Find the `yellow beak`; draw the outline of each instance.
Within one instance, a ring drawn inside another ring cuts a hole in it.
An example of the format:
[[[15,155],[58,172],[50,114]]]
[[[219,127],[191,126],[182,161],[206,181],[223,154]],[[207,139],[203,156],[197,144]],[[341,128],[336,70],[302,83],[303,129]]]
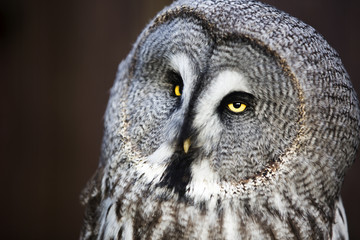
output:
[[[190,138],[189,138],[185,140],[183,144],[184,152],[187,153],[188,153],[188,151],[190,147],[191,143]]]

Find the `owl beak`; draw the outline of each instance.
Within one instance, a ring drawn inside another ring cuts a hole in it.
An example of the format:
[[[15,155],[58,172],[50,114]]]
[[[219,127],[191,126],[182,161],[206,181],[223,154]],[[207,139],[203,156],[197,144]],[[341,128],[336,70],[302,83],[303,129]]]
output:
[[[184,152],[187,153],[188,153],[188,151],[190,147],[191,143],[190,138],[189,138],[185,140],[183,144]]]

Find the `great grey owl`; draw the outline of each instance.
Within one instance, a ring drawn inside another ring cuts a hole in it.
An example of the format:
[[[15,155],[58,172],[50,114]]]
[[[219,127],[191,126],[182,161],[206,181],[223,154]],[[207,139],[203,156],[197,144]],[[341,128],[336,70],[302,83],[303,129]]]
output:
[[[158,14],[148,25],[138,38],[127,58],[120,64],[105,116],[105,127],[99,168],[82,195],[86,210],[81,239],[348,239],[345,213],[339,194],[345,171],[353,162],[359,141],[359,104],[349,78],[338,55],[312,27],[268,5],[251,0],[178,0]]]

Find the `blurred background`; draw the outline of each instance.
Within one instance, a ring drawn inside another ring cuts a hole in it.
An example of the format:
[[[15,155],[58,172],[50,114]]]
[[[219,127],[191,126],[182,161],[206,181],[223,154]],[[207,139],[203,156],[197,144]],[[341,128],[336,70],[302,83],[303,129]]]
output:
[[[102,135],[103,116],[118,64],[128,53],[137,36],[153,16],[166,5],[170,4],[171,0],[64,0],[60,1],[38,0],[0,0],[0,148],[1,170],[0,180],[1,202],[1,239],[78,239],[82,219],[83,209],[79,203],[79,195],[85,184],[97,167]],[[339,53],[359,94],[360,88],[359,56],[360,52],[360,13],[359,0],[340,1],[336,0],[264,0],[315,27]],[[352,168],[348,171],[343,188],[343,198],[349,222],[350,239],[360,239],[360,229],[357,225],[360,214],[360,163],[358,159]]]

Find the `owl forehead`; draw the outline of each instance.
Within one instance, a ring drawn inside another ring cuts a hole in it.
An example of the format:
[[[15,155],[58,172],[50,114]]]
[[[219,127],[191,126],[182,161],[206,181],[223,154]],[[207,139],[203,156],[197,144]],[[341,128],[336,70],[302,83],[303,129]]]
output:
[[[141,67],[150,72],[160,74],[170,69],[172,69],[180,73],[184,81],[195,83],[195,81],[201,81],[200,85],[210,85],[207,81],[211,81],[219,76],[223,79],[232,75],[229,79],[229,84],[234,83],[233,78],[242,79],[240,85],[244,85],[245,74],[252,72],[253,77],[258,77],[262,73],[277,73],[282,76],[283,72],[278,59],[263,46],[258,45],[255,41],[251,41],[244,36],[238,35],[218,35],[211,29],[205,26],[202,21],[194,17],[187,17],[178,17],[157,26],[156,29],[151,29],[143,39],[143,43],[137,51],[135,59]],[[242,90],[249,90],[249,84]]]

